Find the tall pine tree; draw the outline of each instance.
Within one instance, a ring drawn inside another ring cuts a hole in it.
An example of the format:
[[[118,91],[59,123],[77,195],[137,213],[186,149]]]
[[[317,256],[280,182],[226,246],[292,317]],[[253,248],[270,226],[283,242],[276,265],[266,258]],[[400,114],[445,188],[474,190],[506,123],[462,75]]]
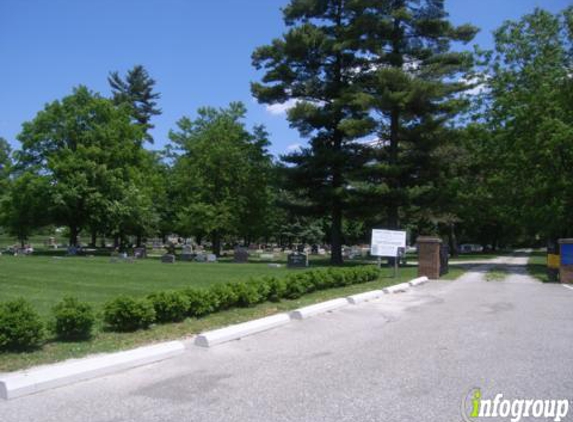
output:
[[[434,183],[443,165],[435,151],[451,136],[447,127],[468,103],[460,94],[471,87],[469,73],[473,66],[472,54],[450,50],[452,42],[470,42],[478,30],[470,25],[455,26],[449,23],[443,0],[361,0],[362,13],[357,16],[355,26],[362,29],[361,36],[363,52],[368,64],[361,69],[363,94],[358,101],[370,109],[376,121],[376,133],[380,142],[373,151],[373,159],[366,171],[367,188],[362,191],[364,200],[372,205],[371,209],[384,209],[380,222],[391,228],[401,228],[400,215],[421,205],[431,209],[439,200]]]
[[[145,68],[141,65],[137,65],[127,72],[125,78],[121,77],[118,72],[111,72],[108,78],[108,81],[112,89],[113,99],[116,104],[128,104],[131,108],[134,120],[144,129],[146,141],[153,143],[153,138],[148,132],[155,127],[150,122],[152,117],[161,114],[161,110],[157,106],[156,100],[160,98],[160,93],[154,92],[155,80],[151,78]]]
[[[252,92],[259,102],[271,104],[291,102],[295,104],[288,112],[288,120],[302,135],[310,138],[309,147],[283,157],[287,179],[299,210],[311,215],[328,215],[330,219],[330,240],[332,247],[331,260],[333,264],[342,264],[342,223],[344,214],[348,211],[352,175],[356,168],[360,167],[361,147],[353,141],[371,130],[365,111],[354,100],[360,68],[365,60],[360,54],[356,36],[359,28],[355,25],[359,11],[353,5],[357,2],[341,0],[292,0],[283,12],[285,23],[289,29],[282,38],[273,40],[271,44],[257,49],[253,54],[253,63],[257,69],[264,69],[265,73],[261,83],[252,83]]]

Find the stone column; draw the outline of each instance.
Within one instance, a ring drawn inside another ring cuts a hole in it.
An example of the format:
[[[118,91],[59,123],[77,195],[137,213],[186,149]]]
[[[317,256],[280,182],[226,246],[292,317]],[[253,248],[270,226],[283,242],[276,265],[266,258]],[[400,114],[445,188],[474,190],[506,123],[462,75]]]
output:
[[[418,254],[418,277],[425,276],[431,279],[439,279],[440,275],[440,250],[442,242],[441,238],[421,236],[417,238]]]
[[[560,253],[560,264],[559,269],[560,279],[561,283],[573,283],[573,238],[569,238],[567,239],[559,239]]]

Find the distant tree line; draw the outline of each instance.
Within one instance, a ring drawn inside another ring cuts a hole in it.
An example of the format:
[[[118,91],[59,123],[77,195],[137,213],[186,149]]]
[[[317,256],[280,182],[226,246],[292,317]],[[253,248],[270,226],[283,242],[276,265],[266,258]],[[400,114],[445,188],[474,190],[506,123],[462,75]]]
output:
[[[223,108],[202,107],[194,117],[182,117],[168,135],[169,141],[163,150],[151,150],[153,118],[161,113],[155,81],[142,66],[135,66],[124,76],[112,71],[108,78],[112,94],[108,98],[79,85],[70,95],[46,105],[31,121],[25,122],[17,138],[21,148],[12,152],[7,141],[0,139],[0,225],[23,242],[35,231],[48,225],[68,227],[70,245],[75,245],[80,233],[96,246],[98,239],[109,238],[120,248],[130,237],[139,245],[144,239],[173,233],[209,240],[218,254],[224,242],[330,243],[333,264],[342,264],[342,244],[368,240],[371,228],[407,229],[412,234],[437,234],[447,238],[453,251],[462,240],[499,248],[507,245],[540,243],[573,234],[573,135],[573,6],[555,15],[538,8],[518,21],[504,23],[495,33],[495,48],[490,51],[466,51],[455,45],[467,45],[479,30],[471,25],[453,26],[441,0],[291,0],[283,11],[286,33],[252,53],[253,64],[261,73],[261,81],[251,83],[253,95],[264,104],[293,103],[287,114],[288,122],[308,141],[308,145],[276,159],[269,154],[270,136],[263,126],[246,127],[246,106],[237,102]]]

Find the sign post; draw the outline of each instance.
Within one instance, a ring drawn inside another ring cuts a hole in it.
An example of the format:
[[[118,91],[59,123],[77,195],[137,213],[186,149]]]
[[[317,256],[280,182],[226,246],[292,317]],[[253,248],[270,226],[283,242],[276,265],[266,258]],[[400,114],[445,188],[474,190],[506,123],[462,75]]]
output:
[[[398,273],[398,264],[400,248],[406,248],[406,232],[404,231],[387,230],[379,229],[372,229],[371,247],[370,254],[378,257],[378,265],[381,266],[381,257],[395,257],[394,266],[394,277],[397,277]]]

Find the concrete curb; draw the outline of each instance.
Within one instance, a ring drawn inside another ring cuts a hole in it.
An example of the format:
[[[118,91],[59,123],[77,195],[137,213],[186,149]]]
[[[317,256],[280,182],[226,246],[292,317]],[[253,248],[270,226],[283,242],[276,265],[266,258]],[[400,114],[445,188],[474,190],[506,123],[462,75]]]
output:
[[[386,293],[382,290],[372,290],[374,291],[370,291],[354,295],[347,297],[348,302],[355,305],[360,303],[379,298],[385,294]]]
[[[195,345],[202,347],[209,347],[226,342],[239,339],[243,337],[274,328],[290,322],[289,314],[284,313],[246,322],[203,333],[197,336],[195,340]]]
[[[424,284],[428,282],[429,281],[428,277],[424,276],[423,277],[419,277],[409,281],[408,284],[411,286],[416,286]]]
[[[308,318],[319,314],[328,312],[348,305],[349,303],[346,298],[338,298],[313,305],[301,308],[295,310],[290,313],[290,318],[299,320]]]
[[[407,282],[403,282],[405,283],[402,283],[387,287],[383,289],[384,292],[388,294],[390,293],[394,293],[405,292],[409,290],[410,286]]]
[[[178,341],[168,342],[121,352],[109,354],[30,369],[7,374],[0,379],[0,398],[10,399],[36,393],[45,390],[66,385],[155,362],[183,353],[185,348],[182,342]]]
[[[189,347],[191,341],[187,340],[187,346],[181,341],[173,341],[125,351],[63,362],[11,373],[0,375],[0,399],[11,399],[78,382],[110,374],[163,360],[184,353]],[[382,290],[376,290],[336,299],[297,309],[289,313],[283,313],[242,323],[203,333],[195,337],[193,345],[203,347],[209,347],[271,329],[288,323],[292,320],[300,320],[341,308],[351,304],[357,304],[382,297],[384,294],[404,292],[409,290],[411,286],[415,286],[426,283],[428,279],[424,276],[407,282],[387,287]]]

